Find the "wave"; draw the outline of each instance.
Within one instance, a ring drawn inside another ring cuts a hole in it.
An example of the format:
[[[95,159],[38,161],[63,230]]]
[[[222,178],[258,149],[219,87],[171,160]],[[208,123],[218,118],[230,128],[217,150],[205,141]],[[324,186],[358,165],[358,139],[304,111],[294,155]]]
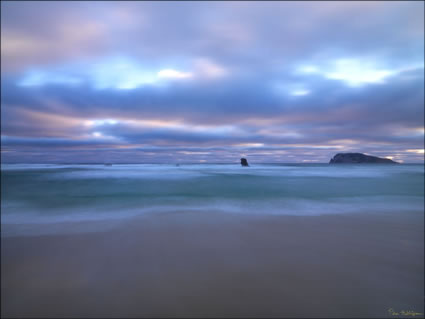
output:
[[[71,178],[75,179],[80,178],[131,178],[184,179],[215,175],[271,176],[292,177],[324,177],[347,178],[361,178],[384,177],[396,174],[409,173],[424,173],[424,165],[376,165],[372,164],[364,165],[353,164],[341,165],[315,164],[259,164],[248,167],[242,167],[237,164],[182,164],[179,166],[168,164],[116,164],[112,166],[107,166],[100,164],[85,165],[81,164],[64,165],[54,164],[2,164],[1,171],[26,171],[43,170],[55,174],[50,174],[49,178]]]

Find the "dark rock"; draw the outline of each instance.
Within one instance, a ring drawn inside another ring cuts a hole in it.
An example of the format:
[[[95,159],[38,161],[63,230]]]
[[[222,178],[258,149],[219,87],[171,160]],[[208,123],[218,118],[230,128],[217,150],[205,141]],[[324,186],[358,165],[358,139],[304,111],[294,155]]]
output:
[[[329,163],[331,164],[348,163],[377,163],[394,164],[398,164],[398,163],[389,159],[366,155],[361,153],[338,153],[331,159]]]
[[[244,166],[249,166],[246,158],[241,158],[241,165]]]

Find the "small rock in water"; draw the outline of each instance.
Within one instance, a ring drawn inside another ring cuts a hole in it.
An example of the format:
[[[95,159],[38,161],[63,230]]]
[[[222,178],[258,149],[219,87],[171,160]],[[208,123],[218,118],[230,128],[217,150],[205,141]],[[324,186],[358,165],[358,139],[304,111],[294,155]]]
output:
[[[246,158],[241,158],[241,165],[244,166],[249,166]]]

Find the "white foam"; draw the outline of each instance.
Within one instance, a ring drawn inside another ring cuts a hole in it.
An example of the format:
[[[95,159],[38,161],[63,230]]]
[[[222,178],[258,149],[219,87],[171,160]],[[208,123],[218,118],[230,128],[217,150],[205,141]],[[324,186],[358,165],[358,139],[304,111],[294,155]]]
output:
[[[424,211],[424,205],[423,198],[418,196],[371,196],[369,197],[344,197],[325,200],[289,199],[259,200],[228,200],[222,199],[202,200],[193,200],[189,202],[181,200],[169,205],[153,204],[142,207],[119,207],[97,206],[69,209],[62,209],[58,212],[36,210],[19,206],[19,212],[2,213],[2,224],[22,224],[26,223],[43,224],[63,222],[93,221],[118,219],[123,219],[145,214],[181,211],[202,212],[214,212],[263,215],[303,215],[310,216],[314,215],[335,214],[375,211]]]

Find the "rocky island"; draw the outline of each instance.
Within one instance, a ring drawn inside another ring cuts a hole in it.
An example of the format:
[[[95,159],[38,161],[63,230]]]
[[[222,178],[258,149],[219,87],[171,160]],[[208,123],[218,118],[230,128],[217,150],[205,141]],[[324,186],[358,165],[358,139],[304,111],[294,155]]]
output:
[[[373,163],[394,164],[398,164],[397,162],[393,161],[390,159],[367,155],[360,153],[338,153],[330,160],[329,164],[351,163]]]

